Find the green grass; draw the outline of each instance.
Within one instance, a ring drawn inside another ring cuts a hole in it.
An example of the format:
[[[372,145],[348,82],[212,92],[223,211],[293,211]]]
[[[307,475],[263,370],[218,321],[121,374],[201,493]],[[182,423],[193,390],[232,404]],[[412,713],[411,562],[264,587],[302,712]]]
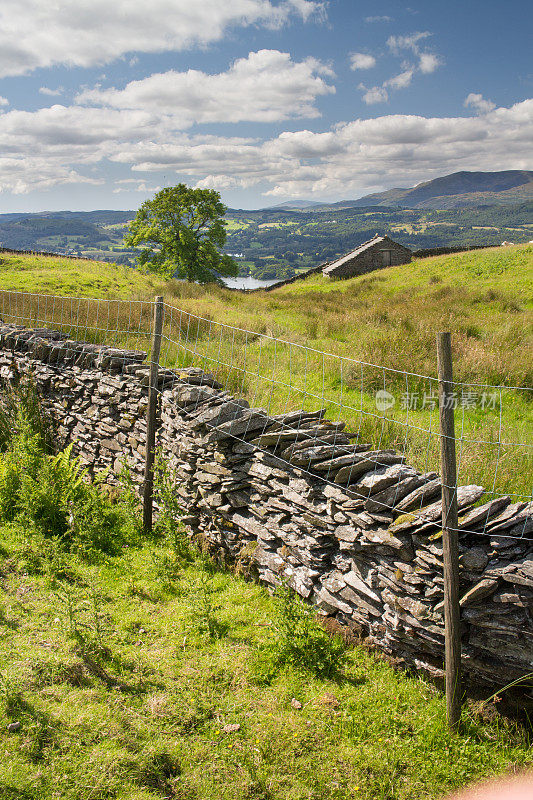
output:
[[[160,291],[164,283],[156,277],[144,275],[128,267],[108,263],[78,259],[0,253],[0,289],[23,292],[35,292],[68,296],[108,297],[128,299],[140,296],[152,296]]]
[[[166,797],[208,800],[256,798],[264,800],[405,800],[435,798],[482,777],[533,766],[532,750],[526,732],[489,710],[482,715],[475,706],[465,709],[462,735],[451,735],[446,728],[444,698],[430,683],[395,672],[385,661],[359,645],[350,650],[341,675],[335,680],[324,680],[288,667],[269,685],[257,685],[253,678],[254,652],[266,639],[274,612],[274,601],[263,588],[230,574],[213,571],[201,561],[182,568],[171,580],[161,567],[169,556],[164,545],[150,544],[91,566],[67,554],[49,564],[26,533],[13,527],[1,529],[2,565],[0,725],[0,797],[39,800],[143,800]],[[212,638],[198,616],[198,590],[207,584],[216,625]],[[81,609],[74,615],[79,634],[73,636],[65,598]],[[95,639],[95,612],[99,620],[101,645]],[[19,721],[19,729],[9,733],[7,725]]]
[[[271,292],[248,294],[172,281],[165,284],[129,269],[94,263],[3,255],[0,267],[2,288],[71,295],[82,292],[88,296],[150,298],[160,292],[175,310],[166,319],[163,361],[170,366],[194,363],[215,371],[228,388],[272,412],[326,406],[330,417],[347,420],[350,430],[375,446],[393,446],[407,451],[410,462],[422,469],[438,468],[437,409],[419,408],[424,396],[436,393],[435,381],[405,376],[402,371],[436,377],[436,331],[452,331],[455,380],[473,384],[531,387],[533,383],[531,360],[533,293],[533,246],[521,245],[417,260],[345,281],[330,281],[319,274]],[[497,493],[511,492],[526,497],[531,494],[532,391],[504,388],[501,392],[467,385],[466,405],[456,413],[460,455],[459,482],[478,482]],[[130,327],[149,330],[152,309],[146,304],[132,323],[129,308],[110,307],[109,320],[120,319],[120,330]],[[96,306],[82,310],[84,325],[73,333],[105,341],[106,332],[94,333]],[[396,404],[383,415],[376,407],[375,392],[381,388],[392,393]],[[146,337],[126,336],[120,340],[130,345],[147,346]],[[404,392],[416,395],[418,407],[404,408]],[[36,315],[37,305],[28,302],[27,323]],[[60,309],[56,307],[45,319],[59,321]],[[167,341],[182,339],[178,347]]]

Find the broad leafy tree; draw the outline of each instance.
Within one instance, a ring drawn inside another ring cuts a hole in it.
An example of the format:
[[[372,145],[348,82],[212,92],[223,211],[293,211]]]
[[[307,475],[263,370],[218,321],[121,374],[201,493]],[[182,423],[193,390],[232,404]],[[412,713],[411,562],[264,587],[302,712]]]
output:
[[[219,276],[234,276],[238,274],[238,266],[229,256],[219,251],[226,239],[224,216],[227,209],[216,190],[194,189],[181,183],[176,186],[162,189],[150,200],[145,201],[130,224],[123,242],[128,246],[147,245],[141,250],[138,260],[141,266],[166,278],[175,277],[203,283],[220,281]]]

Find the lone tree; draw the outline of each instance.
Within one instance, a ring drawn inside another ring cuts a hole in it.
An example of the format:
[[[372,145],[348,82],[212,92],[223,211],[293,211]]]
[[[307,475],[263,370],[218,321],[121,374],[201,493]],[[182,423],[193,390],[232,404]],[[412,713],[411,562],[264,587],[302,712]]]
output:
[[[176,186],[162,189],[150,200],[145,201],[130,224],[124,242],[128,247],[146,243],[147,247],[141,251],[138,260],[140,265],[167,278],[175,277],[203,283],[220,281],[219,276],[234,276],[238,274],[238,266],[229,256],[219,252],[227,236],[223,219],[227,209],[216,190],[194,189],[181,183]]]

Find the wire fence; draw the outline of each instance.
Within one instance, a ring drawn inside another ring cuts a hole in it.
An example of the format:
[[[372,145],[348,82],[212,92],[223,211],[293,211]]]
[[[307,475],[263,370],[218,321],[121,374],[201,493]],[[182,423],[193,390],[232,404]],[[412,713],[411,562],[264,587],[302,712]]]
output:
[[[215,321],[164,303],[160,364],[163,369],[161,391],[174,390],[182,415],[191,420],[202,420],[214,438],[220,425],[229,426],[232,439],[254,446],[343,491],[364,509],[378,515],[394,512],[396,528],[408,528],[416,517],[418,531],[434,531],[440,515],[438,379],[434,376],[385,367]],[[501,538],[530,538],[533,531],[532,503],[533,495],[532,387],[455,382],[451,401],[455,410],[457,462],[457,498],[460,511],[459,532]],[[59,330],[63,337],[56,347],[75,351],[76,342],[149,353],[152,334],[154,302],[141,300],[110,300],[0,291],[1,316],[5,325]],[[180,370],[189,369],[188,380],[199,388],[195,393],[184,391]]]

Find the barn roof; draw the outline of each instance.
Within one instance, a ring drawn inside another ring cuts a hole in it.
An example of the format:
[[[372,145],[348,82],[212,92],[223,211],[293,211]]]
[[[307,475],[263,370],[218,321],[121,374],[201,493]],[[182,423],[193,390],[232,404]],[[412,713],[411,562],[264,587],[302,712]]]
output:
[[[323,269],[323,274],[329,274],[335,271],[337,268],[350,261],[361,253],[371,248],[376,245],[387,241],[391,242],[392,240],[387,236],[379,236],[376,234],[373,238],[362,244],[352,251],[333,262]],[[407,250],[409,250],[395,241],[394,244]]]

